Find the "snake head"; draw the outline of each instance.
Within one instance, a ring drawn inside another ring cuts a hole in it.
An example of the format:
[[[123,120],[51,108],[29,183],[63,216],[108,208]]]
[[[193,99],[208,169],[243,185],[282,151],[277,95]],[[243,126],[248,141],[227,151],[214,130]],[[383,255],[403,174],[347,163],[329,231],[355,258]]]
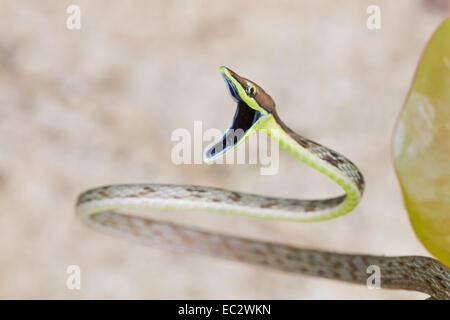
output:
[[[240,76],[236,73],[230,69],[226,67],[221,67],[220,71],[227,85],[230,94],[235,101],[239,103],[240,101],[244,102],[250,108],[260,112],[260,113],[265,114],[272,113],[275,109],[275,103],[271,97],[260,86],[254,82],[250,80]]]
[[[234,101],[237,102],[237,108],[231,125],[220,140],[208,147],[204,155],[204,162],[210,162],[224,155],[231,150],[235,148],[241,143],[247,139],[249,135],[261,127],[264,122],[275,112],[275,103],[271,97],[258,85],[252,81],[240,76],[229,68],[221,66],[220,71],[224,79],[230,94]]]

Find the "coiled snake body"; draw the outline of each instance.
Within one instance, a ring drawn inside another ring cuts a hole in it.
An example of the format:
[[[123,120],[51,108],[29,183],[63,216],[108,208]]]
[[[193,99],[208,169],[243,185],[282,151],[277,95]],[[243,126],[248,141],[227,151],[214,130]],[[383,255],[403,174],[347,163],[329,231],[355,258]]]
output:
[[[214,188],[189,185],[136,184],[107,186],[89,190],[79,196],[76,206],[77,216],[88,225],[98,230],[169,249],[199,253],[261,265],[277,269],[362,284],[366,284],[368,277],[367,268],[373,265],[378,266],[381,274],[380,287],[421,291],[439,299],[450,299],[450,269],[433,258],[416,256],[390,257],[363,255],[353,255],[303,249],[275,243],[252,240],[207,232],[184,226],[121,213],[121,211],[141,209],[197,210],[261,218],[294,221],[315,221],[333,218],[349,212],[358,204],[364,189],[363,175],[353,163],[338,153],[295,133],[282,122],[276,113],[274,101],[260,86],[225,67],[220,68],[232,98],[237,102],[237,110],[232,124],[221,140],[209,147],[203,157],[206,162],[215,160],[235,148],[256,130],[263,130],[296,158],[329,177],[345,190],[346,194],[335,198],[316,200],[304,200],[275,198]]]

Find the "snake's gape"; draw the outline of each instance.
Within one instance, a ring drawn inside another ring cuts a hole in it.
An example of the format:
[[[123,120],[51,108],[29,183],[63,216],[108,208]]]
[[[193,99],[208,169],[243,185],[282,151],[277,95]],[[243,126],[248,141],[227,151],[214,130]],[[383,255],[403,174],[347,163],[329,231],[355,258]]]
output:
[[[342,254],[304,249],[273,243],[251,240],[225,235],[210,233],[183,226],[120,213],[128,210],[143,209],[195,210],[240,215],[259,218],[295,221],[315,221],[333,218],[349,212],[358,204],[364,189],[364,180],[362,174],[352,162],[336,152],[297,134],[286,126],[277,115],[274,101],[260,86],[225,67],[220,67],[221,72],[231,96],[238,104],[233,123],[220,140],[207,149],[204,156],[206,162],[215,160],[236,147],[257,130],[263,130],[282,147],[298,159],[332,179],[345,191],[345,195],[329,199],[315,200],[301,200],[269,197],[214,188],[186,185],[139,184],[108,186],[89,190],[79,196],[76,206],[77,216],[88,225],[105,232],[137,240],[141,242],[166,248],[199,253],[257,264],[292,272],[296,272],[356,283],[366,284],[368,276],[367,269],[370,265],[377,265],[381,272],[381,287],[422,291],[440,299],[450,299],[450,270],[438,261],[430,258],[413,256],[393,257]]]

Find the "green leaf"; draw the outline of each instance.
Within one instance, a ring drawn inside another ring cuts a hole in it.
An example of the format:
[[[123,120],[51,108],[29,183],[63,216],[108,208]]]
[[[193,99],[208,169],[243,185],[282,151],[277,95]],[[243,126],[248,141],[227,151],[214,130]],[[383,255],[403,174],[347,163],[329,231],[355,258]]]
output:
[[[450,19],[446,19],[438,28],[430,40],[418,65],[413,82],[404,107],[402,111],[394,134],[393,147],[395,168],[401,185],[406,207],[409,213],[411,223],[418,237],[430,253],[450,267]]]

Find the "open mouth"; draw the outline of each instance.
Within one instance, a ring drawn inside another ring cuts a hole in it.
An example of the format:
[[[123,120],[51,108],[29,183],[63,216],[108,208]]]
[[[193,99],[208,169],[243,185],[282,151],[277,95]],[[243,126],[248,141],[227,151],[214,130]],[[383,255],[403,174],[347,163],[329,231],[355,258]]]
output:
[[[250,129],[263,115],[262,113],[248,106],[240,96],[234,83],[227,77],[223,75],[224,78],[231,96],[237,103],[237,108],[231,125],[220,140],[208,148],[205,154],[206,160],[212,160],[226,153],[230,149],[237,145],[245,136]]]

